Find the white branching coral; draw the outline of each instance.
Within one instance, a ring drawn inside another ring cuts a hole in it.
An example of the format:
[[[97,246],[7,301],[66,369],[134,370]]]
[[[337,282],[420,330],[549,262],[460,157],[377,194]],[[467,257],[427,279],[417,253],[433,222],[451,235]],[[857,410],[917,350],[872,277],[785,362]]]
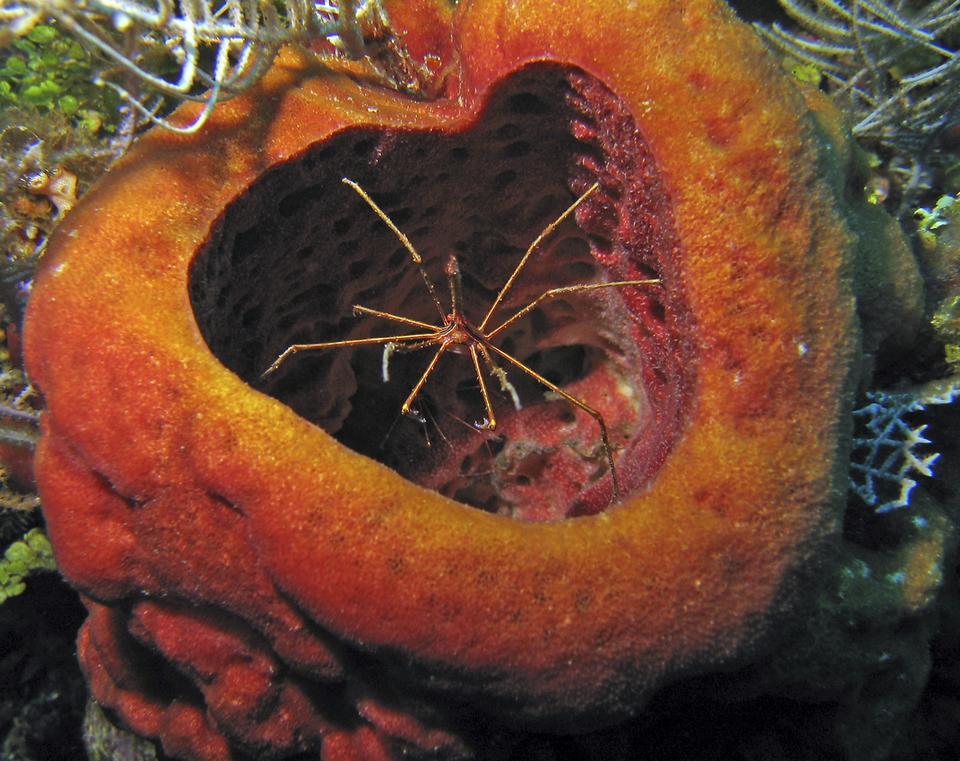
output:
[[[99,82],[117,91],[141,116],[178,132],[194,132],[205,122],[216,103],[246,90],[266,72],[282,45],[293,43],[305,44],[326,38],[332,55],[337,51],[353,59],[369,55],[368,43],[378,44],[390,36],[388,20],[378,0],[323,2],[304,0],[84,0],[0,0],[0,22],[8,35],[22,35],[44,19],[55,19],[64,31],[101,56],[108,64]],[[178,126],[157,114],[165,99],[198,101],[204,106],[192,123]],[[392,72],[384,71],[385,78],[391,78]]]
[[[923,412],[930,405],[948,404],[960,398],[960,379],[930,383],[912,392],[892,393],[877,391],[867,393],[868,404],[854,411],[857,430],[853,440],[850,469],[850,489],[879,513],[908,506],[911,493],[917,483],[913,476],[933,476],[932,466],[940,456],[937,452],[921,453],[917,449],[932,443],[924,435],[928,425],[912,426],[905,418],[911,413]]]
[[[889,169],[905,200],[929,184],[930,154],[936,150],[935,141],[940,132],[960,119],[960,0],[779,0],[786,13],[797,23],[793,30],[776,23],[769,26],[755,25],[759,33],[789,57],[815,69],[825,80],[828,90],[850,116],[855,137],[888,147],[896,156]]]
[[[860,118],[853,128],[855,136],[889,138],[906,130],[927,135],[941,126],[951,117],[960,98],[960,56],[946,39],[960,27],[960,1],[948,0],[916,3],[905,0],[779,0],[784,9],[805,31],[794,32],[774,23],[770,28],[758,26],[761,33],[793,57],[816,66],[833,85],[832,91],[836,96],[849,98]]]

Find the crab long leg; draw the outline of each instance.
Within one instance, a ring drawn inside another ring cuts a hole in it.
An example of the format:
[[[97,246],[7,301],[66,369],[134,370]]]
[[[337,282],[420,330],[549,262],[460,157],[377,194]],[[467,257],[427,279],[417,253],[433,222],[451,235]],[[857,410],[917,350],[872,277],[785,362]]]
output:
[[[361,196],[361,197],[396,236],[407,250],[420,273],[441,318],[445,318],[446,314],[439,300],[435,286],[423,266],[422,259],[408,238],[393,222],[389,217],[363,189],[359,184],[347,178],[342,178],[342,182],[350,187]]]
[[[379,310],[359,305],[354,305],[353,310],[355,314],[366,314],[371,315],[413,326],[438,331],[442,330],[442,327],[433,325],[410,318]]]
[[[648,279],[644,280],[632,280],[590,284],[581,284],[550,289],[546,291],[487,334],[486,338],[491,339],[514,322],[527,314],[544,301],[557,296],[575,292],[615,287],[658,284],[662,281],[658,279]]]
[[[605,421],[601,413],[565,391],[514,357],[487,341],[483,341],[484,346],[521,370],[555,393],[593,417],[599,426],[602,445],[604,450],[611,476],[614,500],[618,500],[620,495],[620,485],[614,462]]]
[[[429,346],[433,346],[443,342],[443,339],[438,332],[434,337],[407,344],[407,343],[397,345],[394,350],[399,353],[410,353],[418,351]]]
[[[410,416],[413,403],[435,368],[440,358],[450,344],[443,343],[430,361],[424,372],[404,402],[401,408],[402,414]]]
[[[435,338],[437,333],[412,334],[356,339],[341,340],[328,342],[297,344],[291,345],[279,355],[275,361],[262,373],[261,377],[265,377],[277,370],[282,363],[289,357],[301,351],[388,343],[392,342],[396,343],[408,341],[421,341]]]
[[[493,431],[496,427],[496,420],[486,384],[482,371],[476,345],[472,343],[469,347],[470,353],[486,411],[486,423],[476,426],[481,429]]]
[[[491,317],[514,282],[530,257],[542,241],[559,226],[562,221],[568,216],[599,187],[599,183],[595,183],[578,198],[552,222],[544,229],[530,245],[512,273],[497,295],[485,316],[478,326],[478,330],[482,332],[485,328]]]

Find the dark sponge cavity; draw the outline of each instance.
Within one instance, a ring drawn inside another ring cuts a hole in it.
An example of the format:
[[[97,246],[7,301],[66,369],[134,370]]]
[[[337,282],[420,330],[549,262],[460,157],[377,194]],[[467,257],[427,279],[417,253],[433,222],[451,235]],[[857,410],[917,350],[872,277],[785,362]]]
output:
[[[497,346],[604,415],[625,491],[636,490],[653,477],[679,433],[693,382],[689,330],[679,274],[679,252],[669,200],[654,159],[633,118],[616,95],[595,78],[568,67],[538,63],[516,72],[496,88],[476,123],[464,133],[348,129],[267,173],[225,212],[192,267],[190,294],[199,328],[217,358],[246,381],[282,401],[356,451],[383,462],[406,477],[476,507],[527,520],[551,520],[602,511],[612,494],[596,421],[519,370],[503,363],[522,409],[494,378],[487,379],[499,425],[494,433],[476,429],[485,412],[469,355],[447,353],[431,376],[416,404],[420,420],[400,416],[400,408],[436,349],[391,355],[385,383],[383,348],[370,346],[300,352],[264,381],[260,375],[288,345],[418,332],[409,326],[352,312],[357,304],[438,325],[441,318],[406,248],[342,178],[357,181],[410,239],[448,309],[444,262],[455,253],[463,276],[464,313],[477,325],[535,237],[596,180],[601,186],[536,252],[488,326],[495,326],[550,288],[625,279],[660,278],[659,285],[609,288],[565,295],[545,302],[494,340]]]

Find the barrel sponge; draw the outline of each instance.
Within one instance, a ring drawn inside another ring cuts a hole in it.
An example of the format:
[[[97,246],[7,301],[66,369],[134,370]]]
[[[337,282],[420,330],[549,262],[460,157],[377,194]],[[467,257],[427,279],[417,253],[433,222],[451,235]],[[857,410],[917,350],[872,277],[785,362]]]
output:
[[[404,20],[402,3],[390,5],[397,28],[413,30],[409,48],[441,78],[435,99],[397,94],[351,63],[320,69],[300,53],[286,50],[259,86],[219,107],[198,136],[149,133],[71,213],[52,240],[28,310],[26,344],[28,368],[46,403],[35,471],[58,564],[92,611],[80,637],[79,655],[95,697],[141,734],[161,739],[170,755],[194,760],[307,753],[323,758],[468,757],[489,726],[580,732],[631,718],[665,683],[756,659],[798,612],[837,545],[846,486],[851,396],[862,363],[854,280],[864,243],[829,171],[841,151],[749,28],[718,0],[552,3],[529,0],[472,0],[422,26]],[[411,240],[436,278],[448,253],[457,252],[464,275],[464,309],[480,315],[535,235],[595,181],[601,186],[554,234],[504,301],[505,316],[549,288],[574,282],[649,278],[661,282],[550,302],[504,339],[504,346],[596,406],[607,421],[624,490],[614,501],[592,418],[510,375],[522,405],[494,389],[502,434],[485,437],[469,425],[483,408],[454,357],[427,386],[423,426],[396,414],[422,368],[413,356],[392,356],[384,384],[381,353],[364,347],[304,354],[265,382],[260,374],[291,343],[387,334],[388,324],[350,315],[356,303],[429,321],[437,316],[405,248],[348,187],[344,176],[364,187]]]

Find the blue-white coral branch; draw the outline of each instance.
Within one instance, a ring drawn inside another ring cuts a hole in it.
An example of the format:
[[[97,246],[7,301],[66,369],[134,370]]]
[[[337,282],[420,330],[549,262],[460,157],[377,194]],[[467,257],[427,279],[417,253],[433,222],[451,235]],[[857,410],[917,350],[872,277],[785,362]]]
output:
[[[850,489],[880,514],[909,505],[911,493],[917,483],[913,476],[933,476],[933,465],[940,456],[938,452],[920,453],[916,450],[932,443],[924,434],[928,425],[910,426],[904,416],[924,411],[930,405],[948,404],[960,398],[960,379],[954,378],[949,380],[930,383],[911,392],[890,392],[876,391],[867,393],[868,404],[852,412],[858,428],[853,441],[850,469]]]

